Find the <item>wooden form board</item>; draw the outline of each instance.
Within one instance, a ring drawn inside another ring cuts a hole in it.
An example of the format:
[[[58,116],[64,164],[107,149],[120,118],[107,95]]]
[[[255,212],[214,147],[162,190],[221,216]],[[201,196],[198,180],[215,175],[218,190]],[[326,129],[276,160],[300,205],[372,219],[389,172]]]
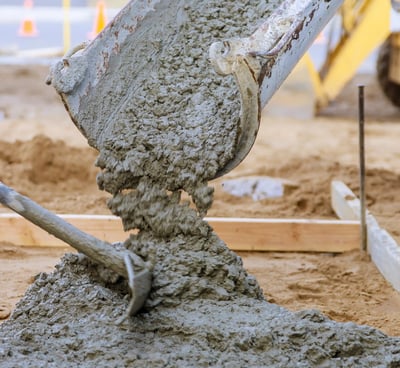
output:
[[[396,290],[400,292],[400,247],[387,231],[380,227],[377,221],[372,214],[367,211],[366,215],[367,229],[367,248],[372,260],[386,280],[390,282]],[[331,184],[331,193],[332,207],[339,218],[346,220],[359,220],[361,216],[361,207],[359,199],[355,195],[342,181],[333,181]]]
[[[321,252],[341,252],[359,248],[360,235],[358,221],[283,219],[213,218],[206,218],[217,234],[232,250],[241,251],[297,251],[302,252],[306,251]],[[0,241],[23,246],[67,246],[66,244],[34,225],[17,214],[0,214]],[[123,231],[120,218],[114,216],[84,215],[59,215],[64,219],[80,229],[100,239],[110,242],[123,241],[129,236]]]
[[[271,219],[209,218],[208,221],[214,230],[229,247],[230,249],[238,251],[296,251],[301,252],[305,251],[318,252],[341,252],[358,248],[360,234],[358,230],[359,226],[357,221],[319,220],[291,219]]]

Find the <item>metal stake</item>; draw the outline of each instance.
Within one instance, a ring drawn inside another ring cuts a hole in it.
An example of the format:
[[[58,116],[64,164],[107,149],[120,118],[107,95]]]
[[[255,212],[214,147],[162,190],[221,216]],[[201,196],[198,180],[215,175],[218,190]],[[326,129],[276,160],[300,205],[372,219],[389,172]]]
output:
[[[360,229],[361,235],[361,249],[365,251],[367,250],[367,235],[366,214],[366,210],[365,175],[365,153],[364,136],[365,138],[364,129],[364,86],[359,84],[358,89],[358,96],[359,118],[359,146],[360,184],[360,193],[361,211],[360,215],[361,225]]]

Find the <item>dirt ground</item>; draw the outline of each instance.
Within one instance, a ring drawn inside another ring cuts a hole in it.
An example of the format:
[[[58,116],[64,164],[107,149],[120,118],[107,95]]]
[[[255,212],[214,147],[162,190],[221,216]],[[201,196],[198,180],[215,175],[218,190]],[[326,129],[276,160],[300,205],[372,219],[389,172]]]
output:
[[[329,185],[332,179],[342,180],[358,194],[357,86],[360,82],[366,85],[366,116],[367,204],[382,226],[389,230],[396,239],[400,240],[400,144],[400,112],[392,107],[381,94],[372,75],[358,75],[345,89],[336,101],[318,117],[312,117],[313,94],[304,71],[300,66],[277,93],[264,111],[262,124],[254,148],[242,164],[226,176],[215,181],[215,202],[208,216],[280,218],[335,218],[330,203]],[[105,203],[109,195],[98,190],[95,179],[97,171],[93,164],[97,153],[89,147],[70,121],[62,104],[52,89],[44,84],[48,66],[0,66],[0,180],[57,213],[110,214]],[[367,255],[359,251],[340,254],[292,253],[277,252],[263,253],[241,253],[245,266],[259,281],[268,300],[292,310],[315,308],[337,321],[351,321],[376,327],[390,335],[400,336],[400,295],[385,281]],[[37,273],[50,271],[65,251],[64,249],[23,248],[2,242],[0,233],[0,317],[5,319]],[[224,180],[254,175],[279,177],[295,181],[300,186],[281,198],[254,201],[249,197],[235,197],[225,192],[222,185]],[[7,212],[6,208],[0,207],[0,212]]]

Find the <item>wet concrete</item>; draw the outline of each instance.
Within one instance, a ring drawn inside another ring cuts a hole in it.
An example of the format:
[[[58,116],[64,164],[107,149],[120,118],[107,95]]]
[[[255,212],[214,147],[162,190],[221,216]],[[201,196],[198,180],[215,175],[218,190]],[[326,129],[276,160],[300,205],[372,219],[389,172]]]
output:
[[[103,367],[264,367],[339,367],[343,366],[382,367],[400,367],[400,339],[388,337],[373,328],[332,322],[316,311],[293,313],[265,301],[256,280],[244,270],[241,259],[227,248],[202,218],[212,203],[212,189],[207,183],[235,153],[240,103],[234,80],[215,75],[209,64],[207,53],[210,42],[230,37],[249,35],[259,19],[268,14],[277,3],[251,0],[244,3],[225,1],[194,1],[166,1],[144,21],[125,58],[110,59],[118,72],[111,81],[98,82],[95,91],[82,100],[82,112],[76,123],[91,144],[100,151],[97,165],[103,170],[98,179],[99,187],[114,195],[108,204],[111,211],[121,217],[125,228],[139,230],[123,244],[147,261],[154,263],[152,290],[142,312],[118,326],[114,323],[124,312],[130,299],[126,282],[118,277],[104,277],[103,272],[87,258],[79,255],[66,255],[53,274],[41,274],[18,305],[10,320],[1,325],[0,358],[4,367],[68,366]],[[122,66],[129,62],[140,66],[134,75],[129,75]],[[192,200],[181,200],[183,190]],[[115,110],[115,99],[122,101]]]
[[[115,326],[115,321],[123,312],[128,302],[124,282],[120,281],[112,285],[104,283],[86,258],[68,254],[52,275],[40,274],[14,312],[12,319],[1,325],[0,349],[1,367],[8,367],[210,367],[398,367],[400,363],[400,339],[388,337],[375,329],[350,323],[335,323],[314,310],[294,313],[256,298],[243,296],[230,300],[220,300],[213,298],[182,299],[179,306],[169,306],[161,305],[143,312],[120,326]]]

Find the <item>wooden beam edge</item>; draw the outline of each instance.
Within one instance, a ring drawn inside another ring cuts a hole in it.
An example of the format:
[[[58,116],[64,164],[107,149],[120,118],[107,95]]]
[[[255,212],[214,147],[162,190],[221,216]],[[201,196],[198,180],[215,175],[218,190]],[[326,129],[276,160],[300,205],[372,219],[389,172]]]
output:
[[[367,229],[367,238],[368,251],[373,262],[384,277],[396,290],[400,292],[400,248],[398,244],[387,231],[381,228],[374,216],[368,211],[366,211]],[[340,219],[347,220],[359,220],[361,215],[361,207],[359,199],[355,195],[342,181],[332,181],[331,186],[331,194],[332,208]]]
[[[217,234],[233,251],[259,251],[342,252],[358,248],[359,240],[358,221],[291,219],[234,218],[218,218],[208,217],[206,219]],[[2,213],[0,217],[0,241],[21,246],[52,246],[67,247],[65,243],[55,238],[18,215],[13,213]],[[120,217],[105,215],[70,215],[58,215],[85,232],[109,242],[124,241],[130,234],[123,231]]]

